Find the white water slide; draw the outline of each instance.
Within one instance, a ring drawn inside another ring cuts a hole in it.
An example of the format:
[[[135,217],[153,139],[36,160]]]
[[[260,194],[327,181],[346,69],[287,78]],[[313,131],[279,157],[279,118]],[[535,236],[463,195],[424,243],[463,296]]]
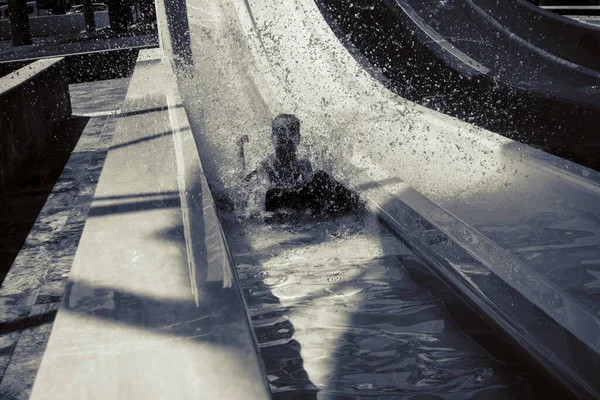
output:
[[[301,120],[303,149],[318,167],[332,171],[335,177],[356,189],[418,254],[435,266],[439,275],[502,331],[509,334],[520,347],[579,394],[600,393],[600,384],[594,377],[600,351],[600,174],[396,96],[365,71],[335,36],[312,0],[187,0],[187,9],[194,64],[193,76],[180,79],[180,87],[209,181],[222,182],[223,188],[214,185],[212,190],[231,189],[239,178],[237,139],[245,133],[250,137],[246,149],[250,164],[264,155],[269,142],[271,120],[280,113],[293,113]]]

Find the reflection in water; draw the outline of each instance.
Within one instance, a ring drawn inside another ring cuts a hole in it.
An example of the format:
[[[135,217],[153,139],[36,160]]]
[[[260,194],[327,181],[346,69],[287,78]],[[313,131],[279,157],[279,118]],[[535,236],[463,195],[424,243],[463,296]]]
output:
[[[421,395],[427,398],[466,398],[485,396],[496,398],[512,398],[528,396],[528,386],[459,330],[443,304],[414,283],[396,256],[411,255],[410,251],[380,227],[371,215],[333,221],[270,225],[224,218],[224,226],[238,271],[273,393],[276,398],[328,398],[399,397]]]

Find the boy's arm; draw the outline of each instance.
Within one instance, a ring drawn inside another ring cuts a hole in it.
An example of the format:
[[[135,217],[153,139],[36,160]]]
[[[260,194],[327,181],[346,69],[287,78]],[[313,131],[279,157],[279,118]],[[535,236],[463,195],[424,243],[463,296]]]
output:
[[[307,159],[304,159],[300,160],[300,165],[301,169],[300,172],[302,176],[302,179],[307,181],[311,179],[313,174],[313,171],[312,166],[309,160]]]
[[[251,172],[244,178],[244,182],[249,182],[253,177],[258,175],[258,169]]]

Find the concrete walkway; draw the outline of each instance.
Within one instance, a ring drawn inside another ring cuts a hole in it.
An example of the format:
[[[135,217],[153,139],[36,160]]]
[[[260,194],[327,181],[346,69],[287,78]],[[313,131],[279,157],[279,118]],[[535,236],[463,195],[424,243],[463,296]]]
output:
[[[246,399],[266,399],[271,396],[237,279],[184,109],[181,104],[171,66],[162,58],[162,50],[140,52],[121,113],[116,118],[115,132],[76,252],[66,286],[58,285],[52,296],[64,293],[31,393],[31,399],[165,399],[169,398]],[[53,301],[51,311],[57,310]]]
[[[50,332],[56,311],[61,301],[73,259],[112,137],[115,124],[114,116],[124,100],[129,78],[81,84],[71,85],[70,90],[74,117],[65,129],[76,129],[77,125],[85,124],[85,128],[58,180],[54,186],[38,177],[49,174],[48,170],[62,167],[46,163],[56,154],[48,154],[39,166],[34,165],[28,172],[33,178],[26,179],[20,190],[12,195],[12,201],[2,213],[2,226],[8,227],[10,234],[1,237],[3,252],[19,251],[13,247],[20,244],[14,240],[30,227],[23,221],[27,215],[39,214],[0,289],[0,399],[28,399]],[[38,204],[46,195],[47,199],[40,213]],[[63,151],[58,147],[54,153]],[[11,254],[2,254],[6,259]]]

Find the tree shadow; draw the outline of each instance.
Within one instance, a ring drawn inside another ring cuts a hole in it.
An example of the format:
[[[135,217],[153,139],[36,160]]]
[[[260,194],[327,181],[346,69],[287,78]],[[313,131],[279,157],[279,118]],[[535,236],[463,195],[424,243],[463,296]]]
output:
[[[235,300],[234,288],[212,287],[210,294],[213,301],[209,304],[202,304],[200,308],[191,300],[171,300],[142,295],[111,287],[103,287],[83,281],[70,281],[67,286],[61,310],[103,320],[151,331],[152,333],[232,347],[241,352],[248,350],[239,340],[240,330],[232,324],[233,316],[239,316],[242,311]]]
[[[317,390],[304,367],[301,344],[295,339],[296,330],[288,315],[291,306],[283,304],[278,296],[274,294],[270,285],[266,284],[265,280],[270,275],[263,266],[277,257],[277,252],[289,241],[289,237],[275,241],[257,251],[253,251],[253,240],[252,223],[241,223],[230,215],[221,214],[221,219],[236,268],[254,332],[258,342],[266,373],[268,377],[273,399],[283,400],[292,399],[316,399]],[[294,237],[293,240],[303,242],[314,241],[314,237],[308,234],[301,234]],[[276,229],[282,227],[282,223],[272,222],[271,226]]]

